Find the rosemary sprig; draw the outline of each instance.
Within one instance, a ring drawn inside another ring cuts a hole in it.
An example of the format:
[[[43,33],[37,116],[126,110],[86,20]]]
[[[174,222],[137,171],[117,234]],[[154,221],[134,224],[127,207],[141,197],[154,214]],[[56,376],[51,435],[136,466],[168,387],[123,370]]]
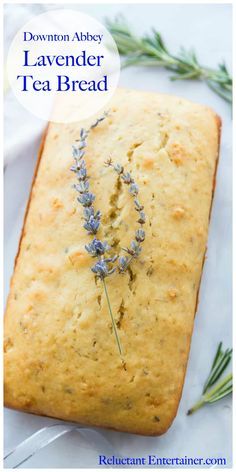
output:
[[[208,389],[213,385],[215,384],[227,367],[231,359],[232,355],[232,349],[226,349],[225,353],[222,349],[222,342],[220,342],[214,359],[213,362],[210,373],[204,385],[203,392],[201,393],[205,394]]]
[[[97,262],[91,267],[92,272],[102,281],[114,332],[119,352],[123,365],[125,365],[123,357],[122,349],[114,316],[112,310],[105,279],[116,271],[122,275],[128,268],[132,260],[138,257],[142,249],[141,245],[145,238],[145,233],[142,228],[146,219],[143,207],[138,199],[139,189],[132,176],[129,172],[124,172],[124,167],[119,164],[114,164],[110,158],[105,163],[106,167],[111,167],[116,173],[120,181],[129,187],[129,194],[133,197],[135,210],[138,212],[138,221],[140,228],[135,231],[135,238],[127,248],[122,248],[129,256],[122,256],[114,255],[110,257],[105,257],[105,254],[111,249],[107,242],[102,241],[94,237],[91,243],[85,245],[85,249],[93,258],[97,258]],[[101,212],[94,209],[95,195],[90,191],[89,178],[87,171],[86,162],[84,158],[87,145],[87,139],[91,131],[99,125],[108,116],[106,111],[102,117],[98,118],[90,127],[88,130],[82,128],[80,132],[80,138],[72,148],[73,157],[75,162],[71,169],[77,177],[78,183],[73,185],[74,189],[79,193],[77,199],[84,209],[83,213],[85,222],[83,226],[89,235],[95,236],[99,229],[101,222]],[[117,265],[113,264],[117,261]]]
[[[232,373],[229,373],[224,379],[217,383],[215,387],[211,388],[219,379],[223,373],[226,369],[232,357],[232,349],[228,349],[224,352],[222,349],[222,343],[221,341],[217,349],[209,375],[204,385],[202,395],[200,399],[196,403],[193,407],[188,410],[187,414],[189,415],[193,413],[207,403],[213,403],[223,398],[231,393],[233,388],[232,377]]]
[[[169,78],[172,80],[182,80],[197,79],[205,81],[210,88],[227,102],[232,103],[232,78],[225,64],[221,62],[215,70],[201,65],[193,49],[187,50],[181,46],[179,54],[173,55],[167,48],[159,32],[152,28],[151,34],[140,37],[136,36],[131,30],[122,15],[118,15],[114,20],[105,19],[106,25],[113,37],[117,45],[120,54],[126,58],[123,61],[123,67],[134,65],[143,66],[161,66],[175,73]]]

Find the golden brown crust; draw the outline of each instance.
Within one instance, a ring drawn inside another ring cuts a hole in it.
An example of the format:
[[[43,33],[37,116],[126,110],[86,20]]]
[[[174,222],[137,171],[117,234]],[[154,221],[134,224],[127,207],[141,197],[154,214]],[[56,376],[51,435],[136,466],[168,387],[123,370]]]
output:
[[[216,178],[218,165],[219,159],[220,144],[221,130],[221,123],[222,125],[221,118],[217,115],[215,115],[216,125],[217,125],[218,141],[218,147],[215,168],[213,180],[212,191],[212,195],[209,213],[209,223],[210,221],[214,196],[216,184]],[[206,256],[207,248],[206,246],[205,250],[202,263],[202,268],[197,295],[195,310],[195,315],[196,315],[198,307],[199,299],[199,294],[202,277],[205,260]]]
[[[44,145],[46,138],[49,125],[48,125],[45,130],[44,132],[41,140],[39,149],[35,168],[33,176],[28,200],[25,211],[20,237],[18,245],[18,247],[14,262],[14,269],[15,269],[19,255],[22,241],[24,233],[24,229],[28,213],[30,206],[33,189],[34,184],[36,179],[43,151]],[[12,284],[13,277],[12,275],[10,286],[10,290],[11,292]]]
[[[28,205],[7,307],[7,316],[5,322],[6,346],[5,377],[6,385],[5,406],[48,416],[145,435],[161,435],[168,429],[177,412],[185,374],[206,244],[207,228],[213,195],[220,131],[220,119],[208,109],[175,97],[121,90],[113,100],[110,117],[93,134],[89,143],[87,159],[91,181],[97,197],[97,208],[109,210],[105,216],[106,238],[112,237],[108,224],[111,217],[116,238],[126,245],[134,232],[129,196],[124,192],[116,193],[114,176],[101,170],[101,164],[110,154],[131,170],[138,181],[148,217],[147,242],[141,258],[131,267],[135,277],[129,278],[128,274],[116,281],[115,277],[109,281],[109,290],[117,320],[122,320],[120,335],[126,354],[127,371],[122,368],[111,331],[102,287],[94,286],[93,277],[89,270],[90,261],[83,249],[87,239],[79,213],[75,213],[75,196],[70,187],[73,177],[68,173],[70,145],[79,130],[74,126],[50,125],[38,163],[35,182]],[[197,204],[200,193],[202,209]]]

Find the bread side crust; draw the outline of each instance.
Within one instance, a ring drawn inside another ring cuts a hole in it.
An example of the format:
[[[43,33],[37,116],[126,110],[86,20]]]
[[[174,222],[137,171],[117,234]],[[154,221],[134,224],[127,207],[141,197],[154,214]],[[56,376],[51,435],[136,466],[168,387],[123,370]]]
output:
[[[221,118],[217,115],[215,113],[216,125],[217,123],[218,141],[218,150],[216,162],[215,166],[215,170],[213,179],[212,192],[212,196],[210,208],[209,213],[209,222],[210,222],[212,210],[214,196],[216,184],[216,178],[219,160],[220,149],[221,131],[221,127],[222,123]],[[167,428],[164,432],[165,433],[171,426],[177,414],[182,395],[185,381],[190,354],[191,345],[191,341],[193,333],[194,327],[194,323],[193,321],[192,327],[192,331],[190,336],[189,343],[190,348],[189,349],[188,356],[185,368],[185,371],[182,384],[182,388],[179,397],[176,407],[176,411],[171,424]],[[207,247],[206,247],[202,262],[202,267],[197,293],[195,310],[195,314],[194,318],[195,318],[197,313],[199,301],[199,296],[201,284],[206,255],[207,249]]]

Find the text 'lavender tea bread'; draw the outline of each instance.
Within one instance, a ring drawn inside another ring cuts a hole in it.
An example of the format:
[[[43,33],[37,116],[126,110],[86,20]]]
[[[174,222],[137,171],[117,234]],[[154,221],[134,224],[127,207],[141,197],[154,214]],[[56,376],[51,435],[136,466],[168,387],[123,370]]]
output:
[[[96,197],[94,207],[102,213],[100,225],[96,238],[109,244],[113,253],[122,253],[122,248],[129,247],[138,226],[133,197],[120,179],[119,175],[103,164],[110,159],[126,169],[139,187],[138,197],[144,208],[146,221],[143,227],[145,237],[140,254],[123,274],[116,272],[105,279],[120,342],[123,352],[120,357],[109,312],[102,279],[97,278],[91,270],[94,260],[85,248],[94,238],[84,230],[84,214],[73,185],[77,176],[69,169],[73,165],[72,146],[80,137],[81,125],[87,130],[96,118],[77,124],[50,124],[43,144],[28,207],[7,306],[5,322],[5,403],[7,407],[56,418],[146,435],[160,435],[168,429],[176,414],[183,386],[205,252],[219,146],[220,120],[210,109],[176,97],[121,89],[117,91],[109,106],[107,117],[89,132],[84,157],[89,178],[89,189]]]

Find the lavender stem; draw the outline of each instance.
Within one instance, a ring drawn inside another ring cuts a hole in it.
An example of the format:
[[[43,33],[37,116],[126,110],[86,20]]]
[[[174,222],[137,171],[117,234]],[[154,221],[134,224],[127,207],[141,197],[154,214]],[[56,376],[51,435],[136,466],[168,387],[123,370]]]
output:
[[[119,338],[115,321],[113,315],[112,311],[109,297],[107,289],[106,284],[104,277],[102,279],[106,296],[107,301],[110,315],[112,321],[112,325],[114,330],[115,335],[118,347],[119,353],[122,359],[122,351],[121,344]]]

